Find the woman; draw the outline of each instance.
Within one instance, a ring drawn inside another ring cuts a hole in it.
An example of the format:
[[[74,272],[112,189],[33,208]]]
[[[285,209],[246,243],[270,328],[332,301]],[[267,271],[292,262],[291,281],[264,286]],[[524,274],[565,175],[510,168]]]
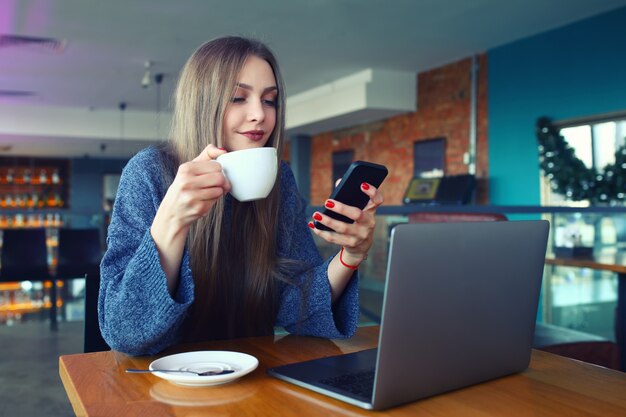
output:
[[[315,246],[304,216],[305,205],[288,165],[281,163],[276,184],[267,199],[241,204],[229,195],[230,186],[215,158],[226,152],[265,146],[277,148],[278,155],[282,153],[285,104],[285,90],[276,60],[267,47],[256,41],[235,37],[226,37],[205,43],[189,59],[181,73],[175,94],[171,139],[166,146],[145,148],[130,160],[122,175],[107,237],[108,249],[102,261],[99,303],[99,320],[103,337],[112,348],[133,355],[156,353],[177,342],[272,334],[275,325],[300,334],[332,338],[350,337],[354,333],[358,319],[357,266],[365,257],[372,243],[375,209],[384,200],[375,188],[364,184],[363,190],[371,199],[364,211],[333,201],[326,203],[328,207],[355,220],[354,224],[341,223],[315,212],[314,217],[338,232],[314,231],[319,237],[343,247],[339,256],[323,261]]]

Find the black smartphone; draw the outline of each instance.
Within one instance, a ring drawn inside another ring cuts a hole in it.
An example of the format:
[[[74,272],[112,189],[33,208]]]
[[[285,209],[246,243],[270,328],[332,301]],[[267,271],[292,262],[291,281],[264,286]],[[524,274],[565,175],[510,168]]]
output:
[[[383,165],[362,161],[355,161],[350,166],[343,176],[340,182],[331,195],[330,199],[336,200],[348,205],[362,209],[367,205],[369,198],[361,189],[361,184],[365,182],[372,185],[377,188],[381,185],[388,173],[387,168]],[[325,208],[322,212],[322,214],[347,223],[353,223],[352,219]],[[335,231],[317,221],[314,222],[316,229],[328,231]]]

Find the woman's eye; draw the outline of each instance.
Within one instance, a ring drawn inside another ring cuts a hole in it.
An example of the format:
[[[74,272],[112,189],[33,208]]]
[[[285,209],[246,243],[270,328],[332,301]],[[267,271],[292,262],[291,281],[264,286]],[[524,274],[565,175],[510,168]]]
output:
[[[272,99],[265,99],[264,101],[263,99],[263,104],[271,107],[275,107],[276,105],[276,101]]]
[[[232,102],[235,103],[241,103],[245,101],[245,98],[243,97],[233,97]]]

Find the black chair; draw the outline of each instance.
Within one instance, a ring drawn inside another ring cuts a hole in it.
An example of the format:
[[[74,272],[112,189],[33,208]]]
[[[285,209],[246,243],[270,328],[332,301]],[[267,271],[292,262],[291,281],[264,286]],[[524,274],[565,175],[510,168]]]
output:
[[[50,272],[46,242],[46,231],[42,228],[35,229],[7,229],[3,231],[3,242],[0,263],[0,282],[33,281],[52,281],[51,295],[50,324],[51,330],[57,330],[56,284]]]
[[[103,338],[100,330],[98,318],[98,313],[97,309],[99,292],[100,278],[99,274],[92,276],[87,276],[85,283],[86,283],[85,292],[85,310],[84,333],[84,353],[110,350],[110,348]]]
[[[469,204],[472,199],[476,184],[476,180],[474,175],[464,174],[463,175],[449,176],[442,177],[436,193],[435,203],[439,205],[458,205]]]
[[[51,279],[47,258],[46,235],[45,229],[8,229],[3,231],[3,242],[1,258],[0,281],[5,282],[23,281],[27,280],[32,281],[42,281]]]
[[[59,236],[57,278],[65,280],[76,278],[85,278],[85,309],[84,332],[84,352],[90,352],[111,350],[102,337],[99,327],[97,312],[97,307],[100,277],[100,263],[102,256],[100,241],[100,233],[98,229],[59,229]]]
[[[617,344],[609,340],[599,336],[545,323],[537,323],[534,336],[533,348],[563,356],[598,365],[615,370],[620,370],[620,361],[619,348]]]
[[[409,223],[427,223],[450,222],[469,222],[502,221],[507,221],[508,219],[506,215],[499,213],[475,213],[453,212],[420,212],[410,213],[408,216]]]

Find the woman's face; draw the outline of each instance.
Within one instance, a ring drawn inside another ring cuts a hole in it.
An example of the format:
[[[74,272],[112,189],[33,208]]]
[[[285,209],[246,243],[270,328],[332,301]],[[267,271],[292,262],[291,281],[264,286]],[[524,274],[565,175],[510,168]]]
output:
[[[251,148],[262,147],[266,144],[275,126],[276,120],[276,108],[278,92],[274,75],[270,65],[264,60],[255,56],[250,56],[239,74],[235,93],[233,98],[226,108],[223,123],[223,131],[224,147],[229,151],[233,151]]]

